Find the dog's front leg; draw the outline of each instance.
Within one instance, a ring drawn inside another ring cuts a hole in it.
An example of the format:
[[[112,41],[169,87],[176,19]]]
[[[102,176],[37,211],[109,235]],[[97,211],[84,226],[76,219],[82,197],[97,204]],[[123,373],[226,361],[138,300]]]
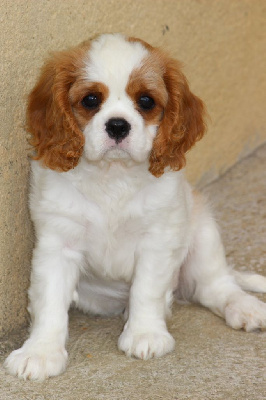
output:
[[[64,371],[67,359],[67,353],[65,349],[65,343],[67,335],[68,323],[68,311],[78,279],[78,265],[80,261],[81,254],[59,244],[59,239],[55,237],[47,237],[41,238],[34,252],[32,267],[31,284],[29,292],[30,304],[29,309],[31,316],[32,323],[30,336],[21,348],[12,352],[6,360],[5,365],[10,373],[24,379],[35,379],[42,380],[50,376],[57,375]]]
[[[128,355],[143,359],[148,359],[154,357],[159,357],[173,350],[175,342],[173,338],[168,332],[165,319],[171,301],[172,285],[174,268],[177,264],[177,260],[174,262],[172,254],[166,251],[162,250],[160,251],[145,251],[139,258],[136,267],[135,275],[130,292],[129,307],[129,315],[123,331],[119,339],[118,347]]]

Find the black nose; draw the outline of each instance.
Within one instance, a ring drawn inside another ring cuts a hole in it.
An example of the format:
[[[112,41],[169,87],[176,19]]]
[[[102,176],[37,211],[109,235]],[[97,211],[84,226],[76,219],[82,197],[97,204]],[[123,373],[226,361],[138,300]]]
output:
[[[110,118],[106,124],[106,130],[108,134],[108,136],[116,141],[116,143],[120,143],[129,133],[131,126],[125,119],[121,118]]]

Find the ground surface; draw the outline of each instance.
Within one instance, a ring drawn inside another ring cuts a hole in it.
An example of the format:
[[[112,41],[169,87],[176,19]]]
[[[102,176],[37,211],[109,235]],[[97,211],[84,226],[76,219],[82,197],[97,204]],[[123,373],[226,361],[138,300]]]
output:
[[[266,399],[266,332],[246,333],[242,331],[235,331],[225,325],[224,321],[204,308],[194,305],[174,305],[173,315],[168,328],[176,340],[176,347],[173,353],[160,359],[143,362],[135,359],[128,358],[117,350],[117,340],[123,326],[122,318],[104,319],[89,317],[77,312],[70,312],[70,338],[68,343],[69,363],[67,370],[63,375],[41,383],[21,381],[6,374],[1,366],[0,373],[0,400],[85,400],[104,399],[125,400],[129,399],[152,400],[179,400],[188,399],[199,400],[216,399],[259,400]],[[204,189],[210,199],[220,225],[229,262],[239,269],[247,269],[266,274],[265,236],[266,216],[266,146],[263,146],[228,172],[219,180]],[[0,343],[0,363],[11,350],[20,346],[27,335],[26,329],[11,335]],[[262,299],[266,300],[266,295],[257,295]]]

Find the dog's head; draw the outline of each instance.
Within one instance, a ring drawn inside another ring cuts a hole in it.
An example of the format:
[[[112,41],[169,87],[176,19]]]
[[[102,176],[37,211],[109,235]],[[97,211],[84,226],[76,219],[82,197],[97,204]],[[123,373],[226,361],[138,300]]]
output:
[[[168,166],[173,170],[180,170],[185,164],[185,154],[204,133],[204,109],[202,101],[191,92],[178,62],[170,58],[163,52],[138,39],[128,38],[118,34],[102,35],[71,50],[55,54],[43,68],[40,79],[30,95],[28,107],[28,128],[32,135],[32,143],[36,150],[36,158],[41,160],[45,166],[60,171],[67,171],[77,165],[81,156],[92,162],[103,160],[111,161],[117,160],[141,163],[149,159],[150,172],[157,177],[164,173],[164,168]]]

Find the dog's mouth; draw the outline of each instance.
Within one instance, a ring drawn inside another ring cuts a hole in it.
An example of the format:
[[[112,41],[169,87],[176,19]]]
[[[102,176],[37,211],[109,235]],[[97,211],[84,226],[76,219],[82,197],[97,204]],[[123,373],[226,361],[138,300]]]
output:
[[[128,150],[127,149],[123,149],[117,145],[114,145],[106,150],[103,156],[103,158],[110,161],[115,160],[126,160],[131,159],[131,156]]]

